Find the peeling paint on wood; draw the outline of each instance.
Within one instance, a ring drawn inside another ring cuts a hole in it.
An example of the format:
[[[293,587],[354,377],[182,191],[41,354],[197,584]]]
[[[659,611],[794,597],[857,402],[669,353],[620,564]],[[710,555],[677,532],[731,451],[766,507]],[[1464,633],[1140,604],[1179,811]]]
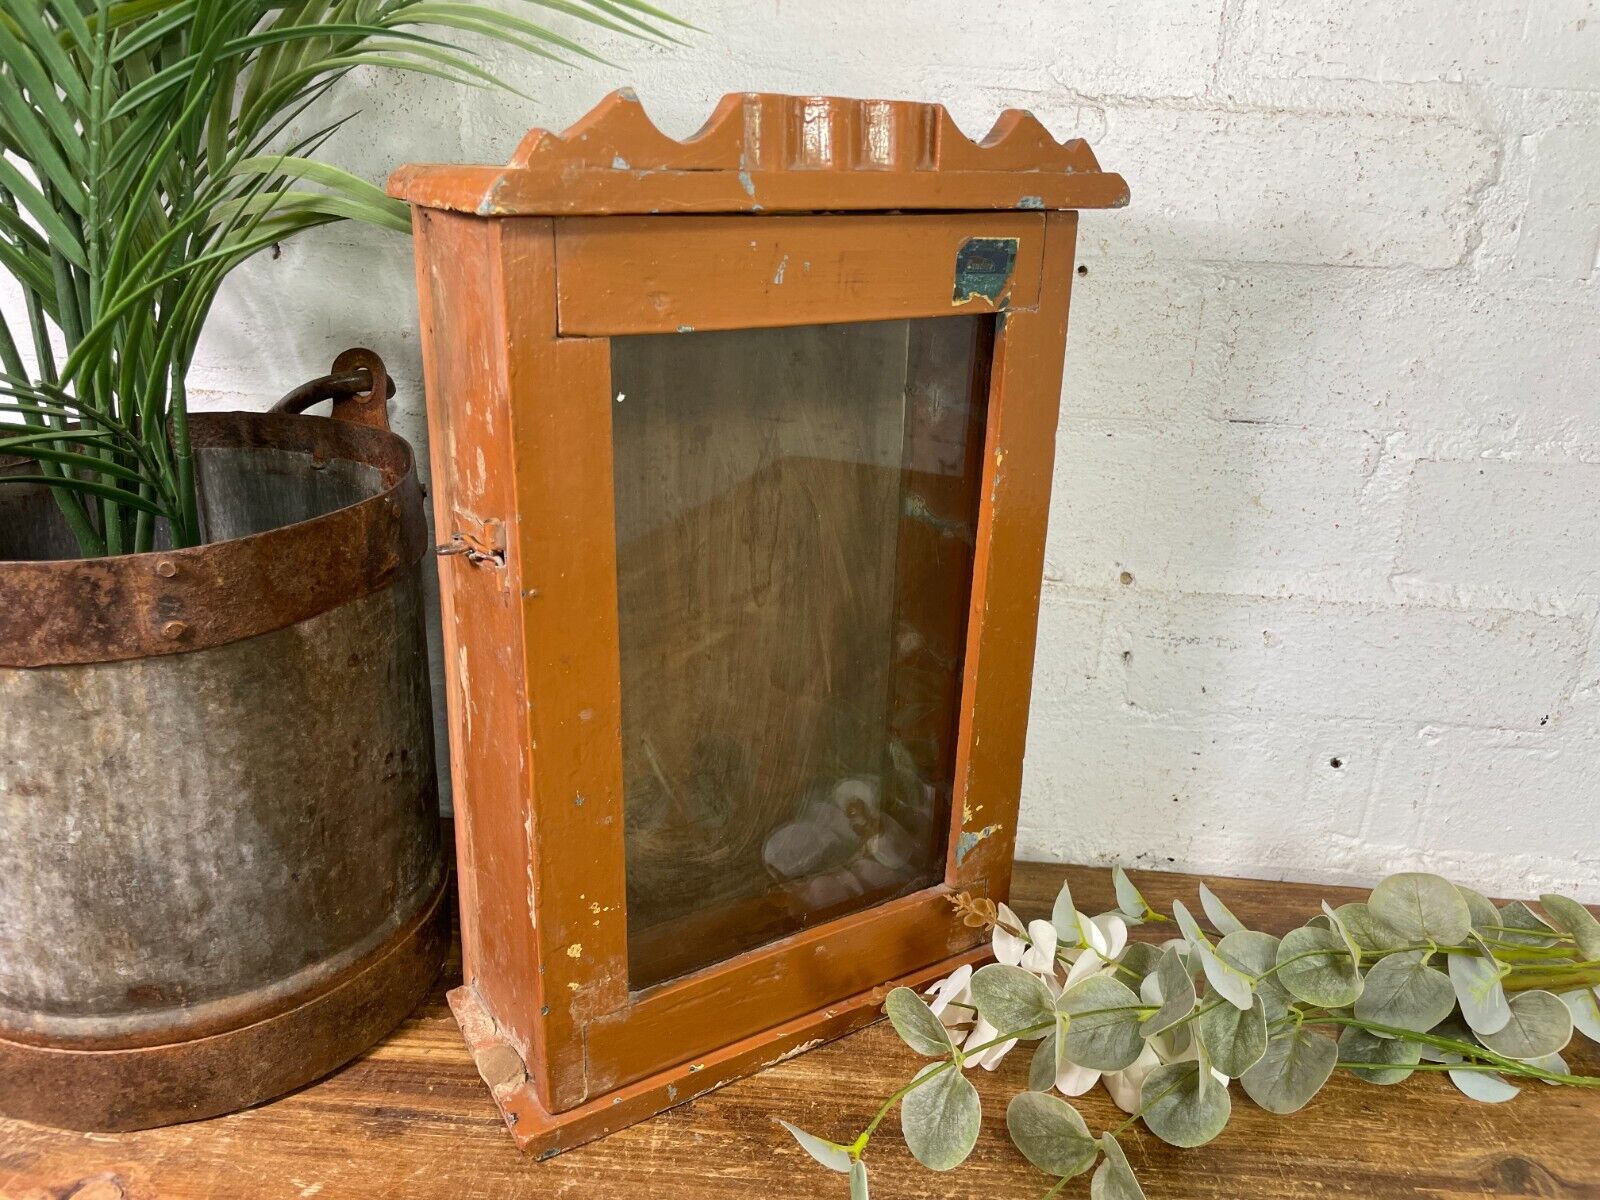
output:
[[[966,858],[977,846],[981,842],[999,832],[1002,826],[996,824],[991,824],[976,832],[963,831],[958,835],[956,851],[956,860],[958,864],[963,863]]]

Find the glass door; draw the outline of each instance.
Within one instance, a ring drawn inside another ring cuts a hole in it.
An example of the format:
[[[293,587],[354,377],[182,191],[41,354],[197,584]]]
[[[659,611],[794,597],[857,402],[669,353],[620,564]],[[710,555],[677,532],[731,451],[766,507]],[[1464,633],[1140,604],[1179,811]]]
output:
[[[610,343],[629,987],[638,990],[695,971],[795,931],[941,882],[945,873],[958,720],[980,494],[994,318],[975,315],[614,337]]]

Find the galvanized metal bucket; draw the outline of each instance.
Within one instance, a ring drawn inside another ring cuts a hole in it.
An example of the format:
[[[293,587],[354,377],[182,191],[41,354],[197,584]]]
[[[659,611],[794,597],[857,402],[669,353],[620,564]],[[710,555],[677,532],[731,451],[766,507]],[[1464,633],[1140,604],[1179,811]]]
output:
[[[48,496],[0,484],[0,1114],[79,1129],[125,1130],[205,1117],[257,1103],[313,1080],[367,1048],[406,1015],[435,979],[448,945],[419,567],[428,541],[411,450],[397,435],[346,421],[285,414],[215,413],[191,418],[208,538],[203,547],[93,560],[75,559]]]

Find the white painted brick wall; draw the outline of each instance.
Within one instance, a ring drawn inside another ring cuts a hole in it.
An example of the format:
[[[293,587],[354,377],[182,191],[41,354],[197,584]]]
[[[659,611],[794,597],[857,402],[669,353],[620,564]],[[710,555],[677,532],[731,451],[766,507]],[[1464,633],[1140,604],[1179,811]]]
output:
[[[1080,133],[1133,185],[1130,209],[1085,215],[1068,362],[1020,841],[1025,855],[1358,883],[1403,866],[1433,866],[1490,891],[1567,887],[1600,902],[1600,274],[1600,0],[1409,0],[1382,6],[1366,0],[1014,0],[990,6],[963,0],[677,0],[703,31],[681,48],[590,38],[616,66],[561,67],[493,57],[538,103],[363,73],[328,100],[329,112],[364,111],[333,143],[336,157],[375,181],[405,159],[503,161],[529,125],[563,126],[616,84],[632,84],[669,133],[692,133],[724,91],[750,89],[939,99],[977,136],[1007,104],[1032,108],[1061,136]],[[340,227],[302,240],[237,275],[215,317],[195,380],[217,394],[261,405],[354,342],[374,343],[400,378],[403,432],[423,440],[409,250],[402,239]]]

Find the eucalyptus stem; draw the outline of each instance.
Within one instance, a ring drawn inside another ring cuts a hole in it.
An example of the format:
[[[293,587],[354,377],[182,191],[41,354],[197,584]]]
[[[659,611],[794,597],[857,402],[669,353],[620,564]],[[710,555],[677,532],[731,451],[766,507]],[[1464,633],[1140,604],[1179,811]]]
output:
[[[1413,1042],[1465,1057],[1482,1060],[1498,1072],[1585,1088],[1600,1088],[1600,1076],[1589,1077],[1550,1072],[1526,1062],[1500,1054],[1484,1046],[1434,1034],[1426,1033],[1335,1014],[1308,1013],[1302,1015],[1304,1023],[1334,1025],[1357,1028],[1389,1038]],[[1395,1064],[1387,1064],[1385,1069],[1397,1069]]]
[[[869,1123],[848,1148],[853,1158],[859,1159],[865,1151],[872,1135],[896,1103],[916,1088],[950,1068],[955,1067],[955,1061],[947,1060],[928,1072],[919,1074],[888,1097],[879,1108]]]
[[[1380,1063],[1352,1062],[1341,1060],[1335,1064],[1340,1068],[1358,1070],[1392,1071],[1396,1070],[1444,1072],[1463,1071],[1502,1074],[1513,1074],[1543,1082],[1583,1088],[1600,1088],[1600,1077],[1587,1077],[1531,1070],[1517,1071],[1493,1063],[1475,1062],[1447,1063]]]

